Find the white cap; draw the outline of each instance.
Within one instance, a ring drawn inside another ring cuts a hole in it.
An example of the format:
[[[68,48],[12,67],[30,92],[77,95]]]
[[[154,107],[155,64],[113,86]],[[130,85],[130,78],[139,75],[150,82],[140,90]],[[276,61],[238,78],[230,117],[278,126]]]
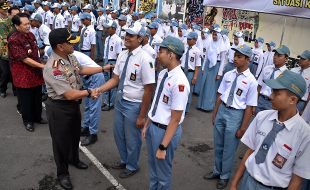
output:
[[[51,8],[59,8],[60,10],[61,6],[59,3],[58,3],[54,3]]]
[[[140,32],[142,28],[142,26],[140,22],[135,22],[133,27],[125,28],[125,31],[130,34],[135,35],[140,35]]]
[[[81,9],[86,10],[87,9],[92,10],[92,6],[89,4],[86,5]]]

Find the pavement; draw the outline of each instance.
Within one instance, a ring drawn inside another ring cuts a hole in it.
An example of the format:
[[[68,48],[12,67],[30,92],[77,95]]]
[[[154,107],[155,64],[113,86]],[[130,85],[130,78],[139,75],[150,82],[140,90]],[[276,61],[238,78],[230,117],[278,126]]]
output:
[[[25,130],[22,123],[21,117],[16,110],[16,106],[17,100],[9,89],[7,98],[0,98],[0,190],[58,190],[62,189],[55,180],[56,176],[56,169],[53,157],[51,140],[48,125],[35,125],[35,132],[32,133]],[[111,164],[120,159],[118,153],[113,136],[113,118],[114,110],[107,112],[102,112],[100,126],[97,143],[86,147],[84,151],[80,151],[80,159],[89,165],[88,170],[79,170],[70,166],[69,170],[75,190],[111,190],[116,189],[139,190],[144,190],[148,189],[148,172],[146,142],[143,142],[140,159],[140,171],[135,175],[126,179],[120,179],[118,176],[121,171],[110,168]],[[213,167],[213,140],[211,120],[211,113],[203,112],[196,109],[197,97],[193,95],[193,103],[190,110],[183,124],[183,130],[182,139],[174,156],[172,190],[212,190],[216,189],[216,181],[208,181],[203,179],[203,175],[211,171]],[[240,146],[236,156],[236,166],[240,161],[238,158],[244,150]],[[85,155],[85,151],[91,154],[96,161],[92,161]],[[45,117],[45,110],[42,115]]]

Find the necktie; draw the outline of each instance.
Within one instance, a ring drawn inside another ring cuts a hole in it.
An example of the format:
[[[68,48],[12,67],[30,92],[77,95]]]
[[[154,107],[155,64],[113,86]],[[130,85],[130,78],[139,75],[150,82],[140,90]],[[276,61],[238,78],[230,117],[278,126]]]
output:
[[[53,22],[53,29],[55,29],[56,19],[58,15],[56,15]]]
[[[279,70],[279,68],[274,68],[274,69],[270,77],[270,79],[274,79],[275,72]]]
[[[85,26],[82,30],[80,38],[80,51],[82,49],[83,45],[84,38],[84,34],[86,30],[86,28]]]
[[[109,48],[110,48],[109,45],[111,37],[110,35],[108,38],[107,46],[106,47],[105,56],[104,63],[107,64],[108,62]]]
[[[276,137],[279,132],[284,129],[285,125],[284,124],[280,124],[275,120],[274,119],[273,127],[272,129],[265,138],[259,150],[255,156],[256,165],[264,162],[265,160],[269,149],[275,140]]]
[[[154,116],[156,112],[159,100],[160,97],[163,89],[164,83],[166,79],[168,76],[168,72],[166,72],[159,86],[159,87],[156,98],[153,109],[152,110],[152,116]]]
[[[151,46],[152,45],[153,37],[151,35],[150,38],[149,45]]]
[[[191,48],[192,47],[188,47],[188,48],[185,59],[184,72],[187,77],[188,71],[188,63],[189,59],[188,61],[189,57],[189,52]]]
[[[236,86],[237,82],[237,78],[243,73],[236,73],[236,76],[231,87],[229,95],[227,101],[226,105],[229,106],[231,106],[233,102],[234,93]]]
[[[303,69],[300,69],[300,73],[302,76],[303,70]]]
[[[126,58],[125,64],[123,68],[123,69],[120,79],[118,87],[118,91],[123,91],[124,86],[124,82],[126,75],[127,68],[130,56],[132,56],[132,52],[131,51],[128,55],[127,60]]]
[[[47,24],[46,15],[47,17],[47,12],[45,12],[44,17],[44,24]]]

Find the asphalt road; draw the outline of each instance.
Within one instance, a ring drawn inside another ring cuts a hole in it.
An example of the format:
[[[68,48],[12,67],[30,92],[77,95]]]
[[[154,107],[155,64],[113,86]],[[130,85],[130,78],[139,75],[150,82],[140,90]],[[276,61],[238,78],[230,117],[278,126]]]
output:
[[[35,132],[31,133],[24,129],[20,115],[16,111],[16,97],[13,96],[11,90],[8,90],[8,96],[4,99],[0,98],[0,190],[54,190],[61,189],[59,185],[55,182],[56,170],[52,152],[52,148],[48,125],[35,125]],[[192,106],[190,112],[187,116],[183,125],[183,133],[181,142],[176,152],[174,160],[172,190],[211,190],[216,189],[216,181],[206,181],[201,177],[206,173],[212,170],[213,164],[213,143],[211,119],[211,114],[194,109],[198,98],[194,96]],[[113,118],[114,111],[107,112],[102,112],[100,130],[97,144],[86,147],[114,177],[126,190],[144,190],[148,189],[148,173],[146,144],[144,140],[141,153],[140,162],[141,169],[137,174],[127,179],[121,179],[117,177],[120,171],[109,168],[110,165],[119,159],[119,157],[113,137]],[[76,190],[108,190],[115,189],[111,183],[85,155],[82,151],[79,157],[89,165],[89,169],[85,170],[78,170],[72,167],[69,168],[72,182]],[[239,156],[240,149],[236,155]],[[236,162],[240,162],[237,157]]]

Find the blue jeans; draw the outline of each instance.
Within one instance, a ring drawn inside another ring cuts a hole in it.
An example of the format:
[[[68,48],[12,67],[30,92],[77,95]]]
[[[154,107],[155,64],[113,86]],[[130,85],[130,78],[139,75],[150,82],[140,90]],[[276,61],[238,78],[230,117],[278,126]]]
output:
[[[103,31],[102,31],[98,30],[100,31],[96,31],[96,58],[99,59],[103,59],[103,50],[104,52],[103,46],[104,48],[103,43],[102,37],[103,35]]]
[[[141,137],[141,129],[136,127],[136,121],[138,116],[140,112],[140,104],[142,103],[128,101],[124,99],[120,99],[120,101],[116,101],[115,106],[114,130],[114,138],[120,155],[121,163],[126,164],[126,169],[133,171],[139,169],[139,159],[142,142]]]
[[[221,179],[229,179],[231,175],[232,168],[234,164],[235,153],[238,147],[239,141],[235,136],[236,132],[240,128],[243,118],[244,114],[244,110],[240,110],[228,108],[221,104],[217,113],[214,126],[214,139],[215,161],[214,174],[219,175]]]
[[[188,72],[187,77],[188,80],[190,85],[190,92],[187,103],[186,109],[186,113],[188,112],[192,101],[192,97],[194,85],[193,86],[192,81],[194,74],[194,72]]]
[[[113,107],[114,105],[115,99],[117,88],[114,88],[110,90],[103,93],[102,100],[103,100],[103,104],[110,105],[108,106]],[[113,73],[112,71],[112,75],[110,72],[105,72],[103,73],[104,75],[105,81],[107,81],[112,78]],[[109,62],[106,64],[115,64],[115,62],[111,63],[113,62]],[[105,63],[104,65],[106,65]]]
[[[256,109],[256,114],[261,111],[267,110],[271,110],[272,109],[272,105],[271,101],[266,99],[261,95],[259,95],[258,98],[258,103]]]
[[[94,99],[86,97],[84,100],[85,107],[83,116],[82,125],[83,128],[89,128],[90,134],[97,134],[100,120],[101,110],[101,106],[102,100],[101,95],[96,99],[94,101]],[[88,79],[83,78],[84,87],[87,89],[93,89],[98,87],[102,85],[105,81],[102,73],[92,74]]]
[[[301,190],[309,190],[310,188],[310,180],[308,179],[303,179],[303,181],[302,185]]]
[[[166,152],[166,156],[165,160],[160,160],[156,158],[156,152],[158,148],[161,143],[166,131],[158,127],[151,122],[148,127],[146,137],[148,156],[149,175],[150,181],[150,185],[149,190],[167,190],[171,189],[172,168],[174,153],[176,149],[182,134],[182,127],[183,126],[179,125],[174,135],[167,148]]]

